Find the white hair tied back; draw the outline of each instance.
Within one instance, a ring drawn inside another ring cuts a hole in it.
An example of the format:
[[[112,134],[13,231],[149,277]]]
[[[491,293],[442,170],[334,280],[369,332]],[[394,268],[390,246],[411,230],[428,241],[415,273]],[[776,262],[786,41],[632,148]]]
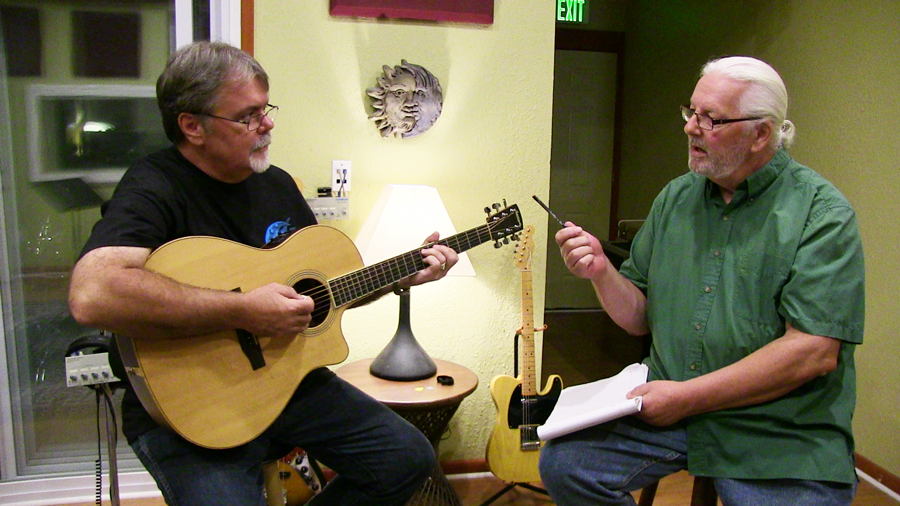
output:
[[[708,61],[703,68],[700,75],[719,74],[740,81],[748,82],[749,86],[741,98],[740,108],[743,115],[770,119],[776,127],[771,143],[774,148],[789,148],[796,133],[794,124],[786,118],[788,99],[786,88],[779,74],[768,64],[755,58],[742,56],[733,56]]]

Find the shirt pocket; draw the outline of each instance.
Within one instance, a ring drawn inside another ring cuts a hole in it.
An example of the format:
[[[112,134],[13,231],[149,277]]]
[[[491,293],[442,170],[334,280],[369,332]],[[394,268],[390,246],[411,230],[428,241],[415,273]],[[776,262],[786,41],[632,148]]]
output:
[[[789,278],[791,266],[790,262],[784,258],[759,251],[751,251],[741,256],[738,261],[735,282],[735,295],[730,298],[734,316],[768,327],[781,325],[781,318],[778,312],[781,304],[781,297],[782,291]]]

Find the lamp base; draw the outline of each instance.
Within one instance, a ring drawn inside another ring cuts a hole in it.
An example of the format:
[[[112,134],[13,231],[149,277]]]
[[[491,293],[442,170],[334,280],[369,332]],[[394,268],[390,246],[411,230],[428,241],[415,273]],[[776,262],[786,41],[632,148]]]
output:
[[[400,298],[400,314],[397,332],[385,348],[379,353],[370,366],[370,373],[374,376],[391,381],[414,381],[428,378],[435,375],[437,371],[436,365],[416,340],[409,323],[410,303],[409,289],[402,289],[399,294]]]

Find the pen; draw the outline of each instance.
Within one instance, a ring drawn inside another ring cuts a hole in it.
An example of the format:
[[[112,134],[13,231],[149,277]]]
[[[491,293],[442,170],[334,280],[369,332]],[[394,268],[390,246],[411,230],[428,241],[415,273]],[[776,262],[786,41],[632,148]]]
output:
[[[565,227],[565,223],[552,211],[535,195],[533,195],[533,199],[545,210],[549,213],[549,215],[555,219],[564,229]]]

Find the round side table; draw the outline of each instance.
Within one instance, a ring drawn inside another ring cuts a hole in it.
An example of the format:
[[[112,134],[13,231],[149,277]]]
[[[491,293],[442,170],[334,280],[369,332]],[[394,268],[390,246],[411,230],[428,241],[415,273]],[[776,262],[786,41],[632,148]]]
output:
[[[374,359],[364,359],[343,365],[335,371],[337,375],[389,407],[420,430],[431,442],[437,455],[440,440],[450,421],[464,398],[472,393],[478,385],[478,378],[473,372],[464,366],[440,359],[433,359],[437,367],[436,375],[422,380],[412,381],[395,381],[378,378],[370,374],[369,367]],[[460,506],[460,500],[438,465],[427,482],[407,504],[419,506]],[[448,376],[453,378],[453,385],[443,385],[437,382],[437,376]]]

